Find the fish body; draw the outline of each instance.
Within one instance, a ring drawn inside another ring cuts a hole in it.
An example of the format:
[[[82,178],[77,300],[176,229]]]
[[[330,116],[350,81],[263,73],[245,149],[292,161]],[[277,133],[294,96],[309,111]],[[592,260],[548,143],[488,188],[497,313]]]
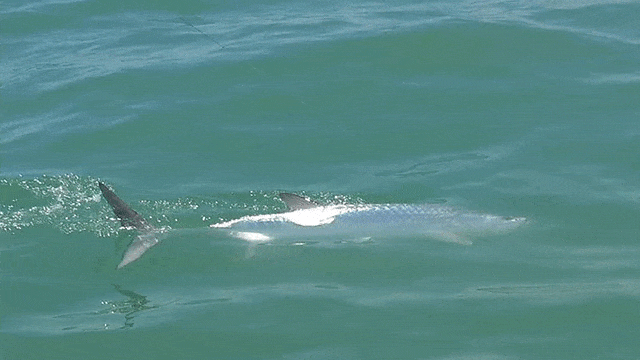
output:
[[[464,211],[442,205],[380,204],[336,204],[322,205],[308,198],[293,194],[281,193],[280,197],[290,210],[282,213],[245,216],[237,219],[210,225],[210,227],[224,231],[234,237],[253,242],[264,242],[276,239],[291,239],[302,241],[320,238],[339,240],[356,240],[377,237],[407,237],[424,236],[458,243],[471,244],[470,236],[485,233],[497,233],[515,228],[525,223],[526,219],[521,217],[507,217]],[[104,184],[99,182],[99,188],[123,227],[136,229],[140,232],[124,252],[123,258],[116,268],[120,269],[138,259],[148,250],[160,242],[160,236],[167,231],[152,226],[140,215],[132,209]]]
[[[246,216],[235,220],[209,225],[213,228],[225,230],[231,236],[250,241],[259,242],[277,239],[288,239],[307,240],[330,237],[336,240],[344,240],[377,237],[407,237],[424,236],[442,240],[470,244],[469,236],[506,231],[522,225],[527,219],[520,217],[506,217],[465,211],[442,205],[426,204],[422,205],[400,204],[367,204],[363,205],[316,205],[298,209],[294,207],[288,212],[273,214]]]

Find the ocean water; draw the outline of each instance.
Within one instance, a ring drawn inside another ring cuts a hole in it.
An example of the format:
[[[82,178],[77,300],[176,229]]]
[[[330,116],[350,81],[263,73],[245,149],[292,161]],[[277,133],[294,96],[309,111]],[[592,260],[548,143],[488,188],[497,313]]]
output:
[[[263,2],[27,0],[0,2],[0,359],[639,359],[640,353],[640,3],[622,0],[530,1],[273,1]],[[277,195],[280,190],[304,194],[328,203],[437,203],[472,211],[529,218],[526,226],[509,233],[476,237],[468,247],[425,237],[372,239],[365,242],[320,241],[253,245],[215,232],[207,226],[218,221],[285,210]],[[160,244],[122,270],[115,268],[136,232],[120,228],[96,184],[102,180],[150,222],[168,229]]]

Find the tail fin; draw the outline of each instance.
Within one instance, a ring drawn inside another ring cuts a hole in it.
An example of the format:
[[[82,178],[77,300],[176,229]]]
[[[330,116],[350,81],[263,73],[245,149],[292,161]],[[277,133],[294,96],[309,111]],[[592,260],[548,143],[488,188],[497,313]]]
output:
[[[136,260],[142,256],[147,250],[159,242],[157,235],[159,231],[152,226],[141,216],[133,210],[102,182],[97,183],[104,197],[113,209],[114,213],[121,223],[123,227],[134,228],[143,231],[129,246],[123,255],[123,259],[117,267],[119,269]]]
[[[102,182],[98,182],[98,185],[104,197],[112,207],[115,215],[120,221],[123,227],[130,228],[132,227],[141,230],[149,229],[151,227],[142,216],[133,210]]]

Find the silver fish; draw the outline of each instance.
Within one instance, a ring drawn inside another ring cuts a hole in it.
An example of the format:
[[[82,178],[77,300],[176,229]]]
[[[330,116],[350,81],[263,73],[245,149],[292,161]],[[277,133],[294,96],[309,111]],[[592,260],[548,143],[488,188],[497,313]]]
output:
[[[282,213],[246,216],[238,219],[210,225],[211,228],[219,229],[234,237],[253,242],[263,242],[280,239],[310,240],[316,238],[331,238],[337,240],[350,240],[367,239],[373,237],[407,237],[424,236],[464,244],[471,244],[470,236],[486,233],[497,233],[516,228],[527,221],[522,217],[507,217],[464,211],[441,205],[377,204],[352,205],[336,204],[322,205],[308,198],[288,193],[281,193],[280,197],[290,210]],[[138,229],[139,234],[126,249],[117,268],[120,269],[138,259],[149,249],[159,243],[160,237],[166,230],[153,227],[141,216],[133,210],[103,183],[99,182],[99,188],[123,227]]]
[[[287,204],[289,211],[283,213],[247,216],[233,220],[210,225],[210,227],[224,230],[234,237],[254,242],[264,242],[276,239],[290,239],[309,240],[315,238],[332,238],[336,240],[346,240],[376,237],[408,237],[423,236],[451,242],[471,244],[470,237],[483,234],[498,233],[515,228],[527,222],[525,217],[508,217],[465,211],[442,205],[427,204],[423,205],[397,204],[331,205],[321,205],[310,199],[293,194],[283,193],[279,196]]]

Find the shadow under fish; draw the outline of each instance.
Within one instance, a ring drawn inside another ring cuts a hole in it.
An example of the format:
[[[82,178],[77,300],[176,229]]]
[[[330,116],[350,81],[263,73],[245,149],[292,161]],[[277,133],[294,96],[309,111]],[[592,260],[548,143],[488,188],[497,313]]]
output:
[[[147,310],[159,308],[155,305],[151,305],[147,297],[130,290],[122,289],[120,285],[112,284],[115,290],[128,299],[124,300],[103,302],[103,304],[108,305],[109,309],[105,311],[114,314],[124,314],[125,320],[121,329],[132,328],[134,324],[135,315],[140,312]],[[106,313],[104,311],[100,313]]]

